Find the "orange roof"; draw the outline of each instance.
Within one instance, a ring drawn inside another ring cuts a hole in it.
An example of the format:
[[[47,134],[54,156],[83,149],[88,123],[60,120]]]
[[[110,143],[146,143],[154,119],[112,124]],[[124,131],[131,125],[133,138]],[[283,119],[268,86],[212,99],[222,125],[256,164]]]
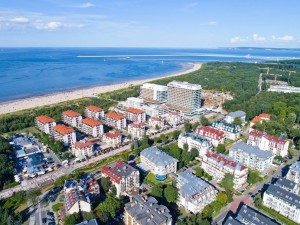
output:
[[[113,112],[110,112],[106,114],[106,117],[108,117],[119,120],[125,118],[124,115]]]
[[[65,125],[60,124],[58,125],[53,127],[55,130],[62,134],[67,134],[75,131],[74,130],[74,129],[70,127]]]
[[[109,138],[115,138],[120,136],[122,134],[119,132],[107,132],[109,133],[105,133],[104,135]]]
[[[266,113],[262,113],[258,116],[261,117],[270,119],[271,117],[271,115]]]
[[[82,123],[84,123],[91,126],[97,126],[102,124],[102,122],[101,121],[97,121],[89,118],[86,118],[82,120]]]
[[[48,123],[55,122],[55,120],[53,118],[46,116],[43,115],[41,116],[36,117],[36,119],[43,123]]]
[[[63,114],[68,116],[71,117],[77,117],[82,115],[77,112],[70,110],[66,110],[68,111],[64,111]]]
[[[75,147],[80,148],[84,148],[90,146],[94,144],[92,141],[88,141],[84,142],[77,142],[73,145],[75,145]]]
[[[261,117],[258,116],[254,117],[251,121],[252,123],[256,123],[261,122],[262,118],[261,120]]]
[[[86,108],[92,111],[98,112],[99,111],[103,111],[103,109],[92,105],[88,106]]]
[[[130,126],[135,128],[139,128],[144,127],[144,124],[143,123],[132,123],[127,126]]]
[[[144,111],[139,109],[129,107],[129,109],[128,107],[126,111],[132,113],[136,114],[140,114],[144,113]]]

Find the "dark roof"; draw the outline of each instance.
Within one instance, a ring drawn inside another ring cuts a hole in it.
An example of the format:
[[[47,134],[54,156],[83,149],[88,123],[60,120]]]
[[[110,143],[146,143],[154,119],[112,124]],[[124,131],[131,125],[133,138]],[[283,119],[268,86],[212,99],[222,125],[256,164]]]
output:
[[[270,184],[265,193],[270,194],[277,197],[277,198],[281,199],[285,202],[287,202],[291,204],[296,206],[299,210],[300,208],[300,196],[288,191],[284,189],[279,187],[272,184]]]
[[[118,161],[110,165],[104,166],[101,171],[104,175],[105,174],[111,178],[114,182],[119,183],[122,178],[122,177],[126,177],[131,176],[131,175],[133,172],[137,172],[138,170],[122,161]]]
[[[243,225],[243,223],[242,223],[230,216],[225,220],[227,221],[223,222],[223,225]]]
[[[246,205],[242,205],[242,206],[238,212],[236,218],[236,220],[240,221],[240,222],[245,224],[260,225],[278,225],[278,224],[274,222],[269,218],[258,212],[250,207]]]
[[[295,186],[296,186],[298,185],[294,182],[282,177],[281,177],[273,184],[276,186],[283,188],[283,189],[287,189],[291,190],[295,188]]]
[[[132,217],[141,224],[150,225],[156,225],[165,224],[167,220],[172,221],[172,218],[167,207],[162,205],[157,205],[157,200],[153,197],[143,196],[137,195],[132,197],[131,202],[125,204],[125,209],[131,216]]]

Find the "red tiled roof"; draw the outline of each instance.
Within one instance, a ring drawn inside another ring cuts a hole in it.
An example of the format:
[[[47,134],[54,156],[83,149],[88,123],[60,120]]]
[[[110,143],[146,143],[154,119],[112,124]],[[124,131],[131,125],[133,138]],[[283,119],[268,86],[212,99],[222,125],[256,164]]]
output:
[[[119,132],[107,132],[109,133],[105,133],[104,135],[109,138],[115,138],[120,136],[122,134]]]
[[[163,121],[163,118],[159,117],[152,117],[149,119],[156,121]]]
[[[179,116],[181,114],[177,112],[169,112],[170,115],[174,115]]]
[[[287,140],[281,139],[275,136],[273,136],[261,133],[261,132],[252,131],[249,133],[249,137],[251,136],[260,138],[263,137],[264,137],[268,140],[272,142],[284,144],[288,141]]]
[[[88,106],[86,108],[92,111],[98,112],[99,111],[103,111],[103,109],[92,105]]]
[[[64,111],[63,114],[68,116],[71,117],[77,117],[82,115],[80,114],[79,113],[72,110],[66,110],[68,111]]]
[[[216,153],[209,153],[206,155],[208,158],[212,158],[216,159],[217,162],[221,162],[221,161],[223,162],[223,166],[227,166],[226,165],[230,166],[234,168],[236,168],[238,164],[234,161],[232,161],[223,156]],[[247,168],[248,167],[246,167],[242,165],[240,166],[240,170],[243,170]]]
[[[257,116],[255,117],[250,121],[253,123],[257,123],[262,121],[261,117]]]
[[[264,118],[270,119],[271,117],[271,115],[266,113],[261,113],[259,116],[259,117]]]
[[[93,142],[89,141],[85,141],[87,142],[77,142],[74,144],[76,148],[83,148],[93,145]]]
[[[48,123],[55,122],[55,120],[53,118],[46,116],[43,115],[41,116],[36,117],[37,120],[43,123]]]
[[[84,118],[86,119],[82,119],[82,123],[84,123],[90,126],[97,126],[102,124],[102,122],[101,121],[97,121],[89,118]]]
[[[140,114],[144,113],[144,111],[139,109],[129,107],[129,109],[128,107],[126,111],[132,113],[136,114]]]
[[[144,124],[142,123],[132,123],[127,126],[130,126],[136,128],[144,127]]]
[[[113,112],[110,112],[106,114],[106,117],[110,117],[110,118],[119,120],[125,118],[125,116],[124,115]]]
[[[63,134],[67,134],[75,131],[74,130],[74,129],[70,127],[65,125],[60,124],[58,125],[53,127],[53,129],[54,129],[60,133]]]
[[[119,167],[122,167],[126,165],[128,166],[130,166],[122,161],[118,160],[113,167],[110,167],[106,166],[102,167],[101,173],[102,173],[110,177],[114,182],[119,184],[122,177],[118,175],[118,174],[113,171],[115,169]]]
[[[223,138],[224,138],[224,132],[211,127],[205,126],[199,126],[195,131],[195,133],[199,135],[200,136],[206,137],[214,139],[219,140]]]

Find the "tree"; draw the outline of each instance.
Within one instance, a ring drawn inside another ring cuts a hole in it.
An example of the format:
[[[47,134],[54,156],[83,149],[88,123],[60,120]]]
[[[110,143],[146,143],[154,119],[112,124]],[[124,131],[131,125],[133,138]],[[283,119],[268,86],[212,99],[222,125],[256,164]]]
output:
[[[234,178],[232,174],[228,173],[226,173],[220,184],[221,184],[221,186],[227,190],[232,191],[233,191],[234,182],[233,181]]]
[[[186,143],[184,143],[183,146],[183,150],[188,151],[189,149],[189,145]]]
[[[253,184],[261,180],[262,178],[261,179],[259,171],[255,170],[248,169],[248,176],[247,181],[249,184]]]
[[[34,207],[38,202],[39,197],[41,194],[41,190],[39,189],[32,189],[27,192],[27,196],[28,202],[29,200]]]
[[[165,134],[161,134],[160,136],[160,140],[161,139],[163,143],[166,143],[168,140]]]
[[[203,176],[203,169],[199,166],[198,165],[195,169],[195,175],[200,178],[201,177]]]
[[[113,196],[107,194],[106,197],[105,201],[99,204],[95,210],[97,214],[100,211],[107,215],[103,215],[106,221],[106,216],[107,217],[114,218],[116,215],[121,206],[121,204],[119,200]],[[104,223],[105,221],[104,221],[100,218]]]
[[[235,117],[232,123],[233,124],[241,126],[242,125],[242,121],[240,117]]]
[[[104,192],[107,193],[109,190],[111,186],[111,183],[109,178],[107,177],[102,177],[100,182],[101,184],[101,186]]]
[[[192,148],[190,152],[192,160],[194,160],[198,155],[199,157],[199,152],[196,148]]]
[[[144,135],[142,141],[142,148],[145,148],[149,147],[149,136],[145,134]]]
[[[214,212],[214,211],[213,207],[209,204],[210,205],[206,205],[203,209],[202,213],[202,217],[205,219],[209,219],[213,217],[212,216]]]
[[[222,192],[218,194],[216,198],[216,200],[221,206],[225,206],[227,203],[227,197],[226,193]]]
[[[207,126],[209,124],[209,120],[204,116],[202,115],[200,119],[200,122],[202,126]]]
[[[185,121],[184,124],[184,128],[185,132],[189,133],[191,130],[192,126],[190,122],[189,121]]]
[[[115,186],[113,185],[110,190],[112,195],[115,196],[117,195],[117,190]]]
[[[168,185],[164,190],[164,196],[169,203],[174,202],[176,202],[178,194],[177,188],[174,187],[170,185]]]
[[[80,218],[78,213],[72,213],[74,214],[67,215],[64,220],[64,224],[67,225],[73,225],[78,223]]]
[[[217,148],[216,149],[217,153],[221,154],[225,153],[226,149],[224,144],[218,144]]]
[[[185,165],[186,165],[192,160],[191,153],[187,151],[183,151],[181,157],[182,160],[181,160],[184,164]]]
[[[153,185],[152,188],[151,195],[157,197],[162,197],[163,195],[163,190],[160,186],[156,185]]]
[[[172,136],[174,139],[178,139],[179,136],[181,132],[180,130],[174,130],[176,131],[172,132]]]
[[[196,123],[192,124],[192,129],[193,131],[197,129],[196,128],[200,125],[200,122],[194,122]]]
[[[154,144],[158,143],[160,140],[160,138],[158,137],[154,137],[153,142],[154,140]]]
[[[158,126],[156,123],[155,128],[156,130],[160,130],[159,124]]]
[[[261,195],[259,192],[255,197],[254,199],[254,203],[255,207],[257,207],[258,209],[262,209],[261,208],[263,204],[262,201],[263,203]]]

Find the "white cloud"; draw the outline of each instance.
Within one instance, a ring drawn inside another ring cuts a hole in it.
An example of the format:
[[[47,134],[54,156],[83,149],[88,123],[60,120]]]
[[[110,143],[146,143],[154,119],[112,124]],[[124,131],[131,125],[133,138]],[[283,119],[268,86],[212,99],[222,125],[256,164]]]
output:
[[[209,24],[208,25],[214,26],[218,24],[217,23],[216,21],[211,21],[207,23]]]
[[[23,17],[15,17],[10,20],[11,22],[20,23],[28,23],[30,21],[29,18]]]
[[[262,36],[260,36],[257,34],[253,34],[253,36],[252,36],[254,41],[258,42],[262,42],[266,40],[266,38]]]
[[[248,41],[248,37],[244,38],[237,36],[232,38],[231,38],[230,42],[233,43],[247,42]]]
[[[272,35],[272,40],[284,41],[288,42],[289,41],[294,41],[295,39],[295,37],[291,35],[286,35],[279,37],[275,37],[277,36]]]
[[[95,6],[93,3],[87,2],[85,3],[83,3],[76,6],[78,8],[89,8]]]
[[[38,22],[34,24],[34,28],[42,30],[55,30],[65,27],[65,25],[60,22],[54,21],[46,23]]]

